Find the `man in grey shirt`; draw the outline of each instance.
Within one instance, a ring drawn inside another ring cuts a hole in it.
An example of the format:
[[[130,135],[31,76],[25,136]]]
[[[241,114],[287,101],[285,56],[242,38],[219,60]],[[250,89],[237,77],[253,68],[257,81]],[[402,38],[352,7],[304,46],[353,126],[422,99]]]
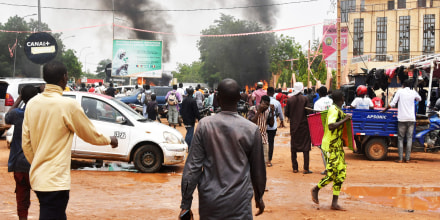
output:
[[[181,208],[181,214],[191,209],[194,189],[198,186],[199,198],[199,209],[200,219],[252,219],[252,205],[251,201],[254,193],[258,215],[263,213],[265,206],[262,198],[266,183],[266,170],[264,161],[262,140],[258,126],[237,114],[237,103],[240,98],[240,89],[236,81],[229,79],[225,79],[218,85],[218,100],[222,110],[219,114],[204,118],[198,124],[184,168],[181,186],[182,195]]]

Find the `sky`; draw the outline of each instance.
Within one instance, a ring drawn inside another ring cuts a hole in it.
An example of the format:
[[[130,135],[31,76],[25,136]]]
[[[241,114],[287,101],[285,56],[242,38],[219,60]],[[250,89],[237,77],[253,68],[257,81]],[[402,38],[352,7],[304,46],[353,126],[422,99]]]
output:
[[[183,34],[190,34],[199,35],[205,29],[214,24],[214,20],[218,19],[221,13],[233,16],[238,19],[245,20],[251,20],[256,14],[251,8],[242,6],[260,5],[269,2],[278,6],[258,7],[263,10],[269,10],[272,21],[272,30],[276,30],[304,26],[321,23],[328,19],[336,19],[336,9],[329,0],[220,0],[216,1],[196,0],[150,0],[148,6],[139,6],[140,10],[161,8],[167,11],[157,12],[155,19],[162,18],[164,22],[172,26],[172,32],[175,40],[163,43],[169,47],[170,53],[169,60],[163,63],[163,71],[175,71],[178,63],[188,64],[199,60],[200,54],[197,47],[198,36],[188,36]],[[100,60],[112,58],[112,46],[113,32],[111,24],[113,19],[113,13],[108,11],[73,10],[46,8],[41,8],[41,21],[47,23],[53,31],[62,32],[61,38],[68,49],[73,49],[83,64],[90,72],[94,72]],[[39,16],[31,14],[39,13],[37,7],[38,0],[16,0],[12,1],[0,0],[0,22],[5,23],[9,17],[17,15],[23,17],[28,21],[32,19],[37,20]],[[108,9],[104,5],[111,5],[111,0],[40,0],[41,7],[48,7],[86,9]],[[276,32],[277,35],[283,35],[293,37],[306,49],[308,40],[313,40],[313,31],[315,39],[322,39],[322,24],[311,26],[285,31]],[[114,34],[114,39],[136,39],[136,34],[129,30],[115,27]],[[139,29],[126,16],[115,13],[115,24]],[[166,28],[159,25],[153,31],[168,32]],[[136,0],[124,0],[129,4]],[[193,10],[195,9],[217,9],[215,10]],[[233,9],[219,9],[228,7]],[[148,11],[145,17],[149,17]],[[88,28],[94,26],[99,27]]]

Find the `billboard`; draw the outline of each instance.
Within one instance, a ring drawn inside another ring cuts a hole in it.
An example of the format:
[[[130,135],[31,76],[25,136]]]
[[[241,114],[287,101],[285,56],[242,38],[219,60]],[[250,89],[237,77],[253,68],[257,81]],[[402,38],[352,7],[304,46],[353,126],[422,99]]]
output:
[[[328,24],[323,26],[323,43],[322,41],[323,49],[323,53],[327,68],[337,69],[337,24]],[[345,27],[341,27],[341,65],[343,66],[347,64],[347,55],[348,49],[347,45],[348,43],[347,39],[348,33],[348,29]]]
[[[136,40],[113,40],[113,52],[112,69],[111,76],[116,77],[137,77],[160,78],[162,77],[162,41]]]

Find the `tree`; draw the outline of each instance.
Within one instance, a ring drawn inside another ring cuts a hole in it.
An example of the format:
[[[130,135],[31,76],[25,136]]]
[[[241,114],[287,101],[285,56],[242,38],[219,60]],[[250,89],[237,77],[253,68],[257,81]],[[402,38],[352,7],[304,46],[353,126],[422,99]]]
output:
[[[258,81],[269,79],[269,67],[270,49],[275,42],[275,38],[273,34],[260,34],[256,35],[247,35],[231,37],[221,37],[217,38],[209,37],[204,37],[199,40],[198,46],[203,64],[201,68],[201,76],[210,86],[224,78],[234,78],[241,86],[253,84]],[[219,35],[228,34],[247,33],[263,31],[263,28],[256,22],[240,20],[236,19],[232,16],[221,14],[220,19],[214,21],[215,25],[210,26],[208,29],[202,30],[202,35]]]
[[[270,72],[279,76],[277,83],[281,84],[285,83],[288,85],[290,84],[292,73],[296,72],[297,68],[298,61],[293,61],[291,62],[285,61],[291,59],[297,59],[301,52],[301,47],[299,43],[295,42],[294,38],[282,35],[277,38],[276,44],[271,48],[270,53]]]
[[[26,40],[30,35],[30,33],[16,33],[0,32],[0,48],[5,48],[0,51],[0,76],[6,77],[7,76],[13,76],[14,68],[15,65],[15,76],[20,77],[40,77],[40,65],[32,63],[25,55],[23,46]],[[65,47],[60,38],[62,33],[53,33],[52,35],[57,42],[58,48],[58,52],[55,59],[65,63],[69,74],[79,78],[78,69],[81,70],[81,65],[72,50],[65,50]],[[38,31],[38,21],[31,19],[30,22],[26,22],[23,18],[16,15],[17,16],[10,17],[5,24],[0,24],[0,29],[15,31]],[[40,30],[45,31],[50,31],[49,25],[42,23],[40,25]],[[11,58],[10,53],[6,48],[12,48],[16,41],[17,43],[16,51],[11,50],[14,54]]]
[[[177,78],[179,82],[188,83],[204,83],[203,78],[201,75],[201,71],[200,71],[203,65],[204,64],[200,61],[195,61],[191,64],[183,64],[179,63],[178,66],[178,71],[173,73],[174,78]]]
[[[112,63],[113,62],[109,59],[102,59],[98,64],[97,68],[95,72],[97,73],[93,79],[105,79],[106,77],[106,72],[105,74],[106,68],[106,66],[110,63]],[[92,78],[91,76],[90,78]]]
[[[82,66],[78,59],[74,53],[75,52],[71,49],[68,49],[68,50],[64,52],[57,58],[56,59],[61,62],[65,65],[68,71],[68,74],[69,78],[72,77],[76,78],[74,79],[76,80],[80,78],[82,73],[81,68],[82,70]]]

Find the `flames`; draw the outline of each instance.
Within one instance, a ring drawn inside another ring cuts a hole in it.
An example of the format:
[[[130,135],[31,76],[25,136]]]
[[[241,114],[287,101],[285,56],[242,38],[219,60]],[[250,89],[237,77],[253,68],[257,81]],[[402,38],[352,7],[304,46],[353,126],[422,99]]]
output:
[[[257,81],[255,84],[250,86],[248,85],[245,86],[246,92],[248,92],[252,90],[256,90],[257,86],[257,82],[258,83]],[[263,82],[263,90],[267,90],[268,86],[268,82],[266,80],[263,80],[259,82]]]
[[[138,85],[142,85],[149,84],[151,86],[157,86],[152,82],[148,81],[146,78],[138,77],[137,79],[137,83]]]

